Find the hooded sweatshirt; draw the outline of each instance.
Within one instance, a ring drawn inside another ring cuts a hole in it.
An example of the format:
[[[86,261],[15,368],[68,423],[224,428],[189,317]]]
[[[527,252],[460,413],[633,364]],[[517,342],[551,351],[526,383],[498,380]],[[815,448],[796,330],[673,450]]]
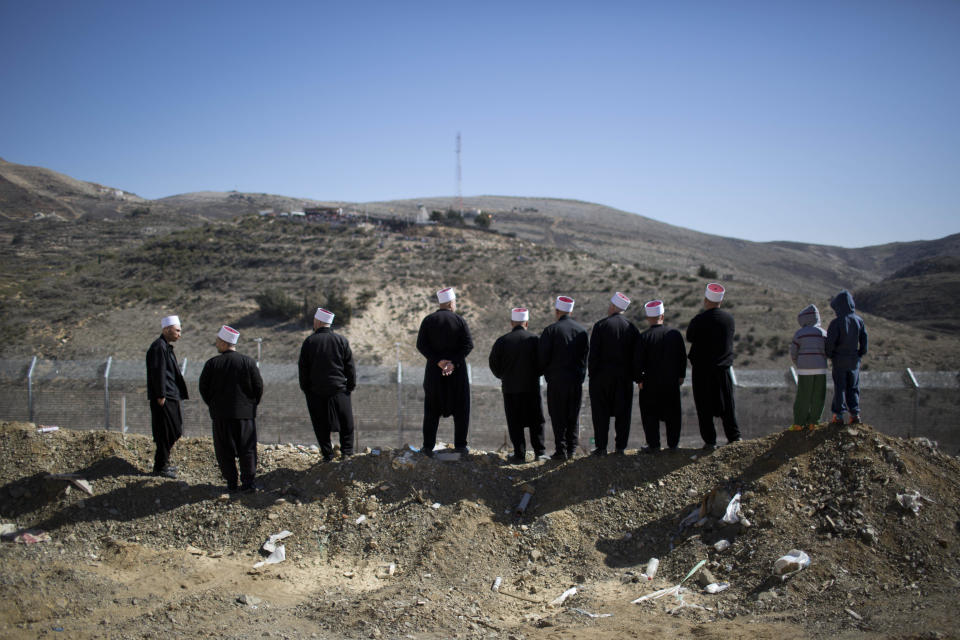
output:
[[[861,317],[854,313],[855,307],[853,298],[849,291],[843,289],[832,299],[830,305],[838,316],[829,324],[826,341],[826,356],[832,360],[834,368],[851,369],[857,369],[860,365],[860,359],[867,353],[868,343],[868,338],[864,322]]]
[[[802,310],[798,316],[798,321],[801,327],[794,335],[790,348],[790,356],[797,368],[797,375],[815,375],[827,373],[827,360],[825,352],[825,345],[827,333],[820,325],[821,320],[818,308],[811,304]]]

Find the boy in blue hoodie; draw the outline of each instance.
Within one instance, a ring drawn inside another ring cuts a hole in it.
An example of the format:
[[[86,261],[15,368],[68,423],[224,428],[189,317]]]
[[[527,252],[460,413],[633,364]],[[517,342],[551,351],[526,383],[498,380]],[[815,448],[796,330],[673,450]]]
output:
[[[832,299],[830,304],[837,316],[828,326],[825,350],[826,356],[832,360],[832,375],[834,383],[834,396],[832,404],[833,419],[831,423],[842,423],[844,410],[850,412],[850,424],[860,423],[859,390],[859,379],[861,358],[867,353],[868,338],[863,319],[855,313],[854,299],[848,290],[842,290]]]
[[[798,316],[798,321],[801,327],[794,335],[790,348],[790,356],[796,366],[797,374],[797,393],[793,410],[794,418],[792,430],[799,430],[805,427],[812,428],[820,422],[825,400],[827,365],[825,346],[827,333],[821,326],[821,320],[818,308],[813,303],[802,310]]]

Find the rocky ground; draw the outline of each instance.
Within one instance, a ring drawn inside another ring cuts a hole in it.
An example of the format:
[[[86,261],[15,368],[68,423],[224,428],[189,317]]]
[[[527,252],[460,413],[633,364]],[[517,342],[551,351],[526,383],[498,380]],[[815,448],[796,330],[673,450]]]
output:
[[[926,440],[890,438],[866,426],[824,426],[817,431],[783,432],[705,452],[693,449],[653,457],[635,454],[511,466],[498,454],[474,451],[465,462],[427,459],[405,449],[372,451],[325,465],[309,447],[261,446],[259,472],[265,490],[253,495],[230,496],[219,479],[209,439],[185,439],[174,447],[174,462],[182,469],[179,480],[151,478],[152,442],[141,436],[65,430],[40,434],[32,423],[0,424],[0,522],[8,524],[0,550],[0,636],[7,638],[65,637],[384,638],[596,638],[633,637],[768,638],[847,637],[959,638],[954,621],[960,586],[960,462]],[[807,553],[810,565],[784,579],[772,574],[775,561],[794,548]],[[284,529],[285,561],[256,567],[264,540]],[[676,593],[633,605],[632,600],[678,584],[702,561],[707,561]],[[732,525],[720,519],[738,492],[742,503]],[[515,511],[528,487],[534,493],[524,514]],[[643,573],[652,556],[660,567],[651,581]],[[574,586],[578,591],[560,604],[549,603]],[[729,583],[727,590],[711,595],[704,586]],[[77,482],[49,475],[73,473]]]

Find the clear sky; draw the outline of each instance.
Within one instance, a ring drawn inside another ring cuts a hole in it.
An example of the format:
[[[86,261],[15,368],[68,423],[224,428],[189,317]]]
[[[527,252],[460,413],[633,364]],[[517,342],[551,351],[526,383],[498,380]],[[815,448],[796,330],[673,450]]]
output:
[[[955,0],[586,2],[326,1],[284,2],[0,0],[0,156],[11,162],[38,165],[154,198],[190,191],[236,189],[326,200],[365,201],[452,195],[456,192],[455,136],[462,131],[462,193],[572,198],[596,202],[705,232],[756,240],[793,240],[850,246],[939,237],[960,231],[960,3]]]

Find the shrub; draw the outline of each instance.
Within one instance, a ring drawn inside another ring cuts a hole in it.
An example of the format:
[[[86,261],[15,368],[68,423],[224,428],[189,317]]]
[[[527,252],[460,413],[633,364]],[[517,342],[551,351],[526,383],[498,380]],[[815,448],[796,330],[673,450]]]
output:
[[[300,305],[292,298],[282,291],[277,289],[268,289],[255,296],[255,300],[259,307],[261,315],[265,317],[283,319],[287,319],[296,315],[300,309]]]
[[[703,264],[700,264],[697,275],[702,278],[712,279],[716,279],[718,274],[716,270],[710,269]]]
[[[486,212],[482,212],[477,215],[474,221],[476,226],[480,228],[487,229],[491,226],[492,215]]]

